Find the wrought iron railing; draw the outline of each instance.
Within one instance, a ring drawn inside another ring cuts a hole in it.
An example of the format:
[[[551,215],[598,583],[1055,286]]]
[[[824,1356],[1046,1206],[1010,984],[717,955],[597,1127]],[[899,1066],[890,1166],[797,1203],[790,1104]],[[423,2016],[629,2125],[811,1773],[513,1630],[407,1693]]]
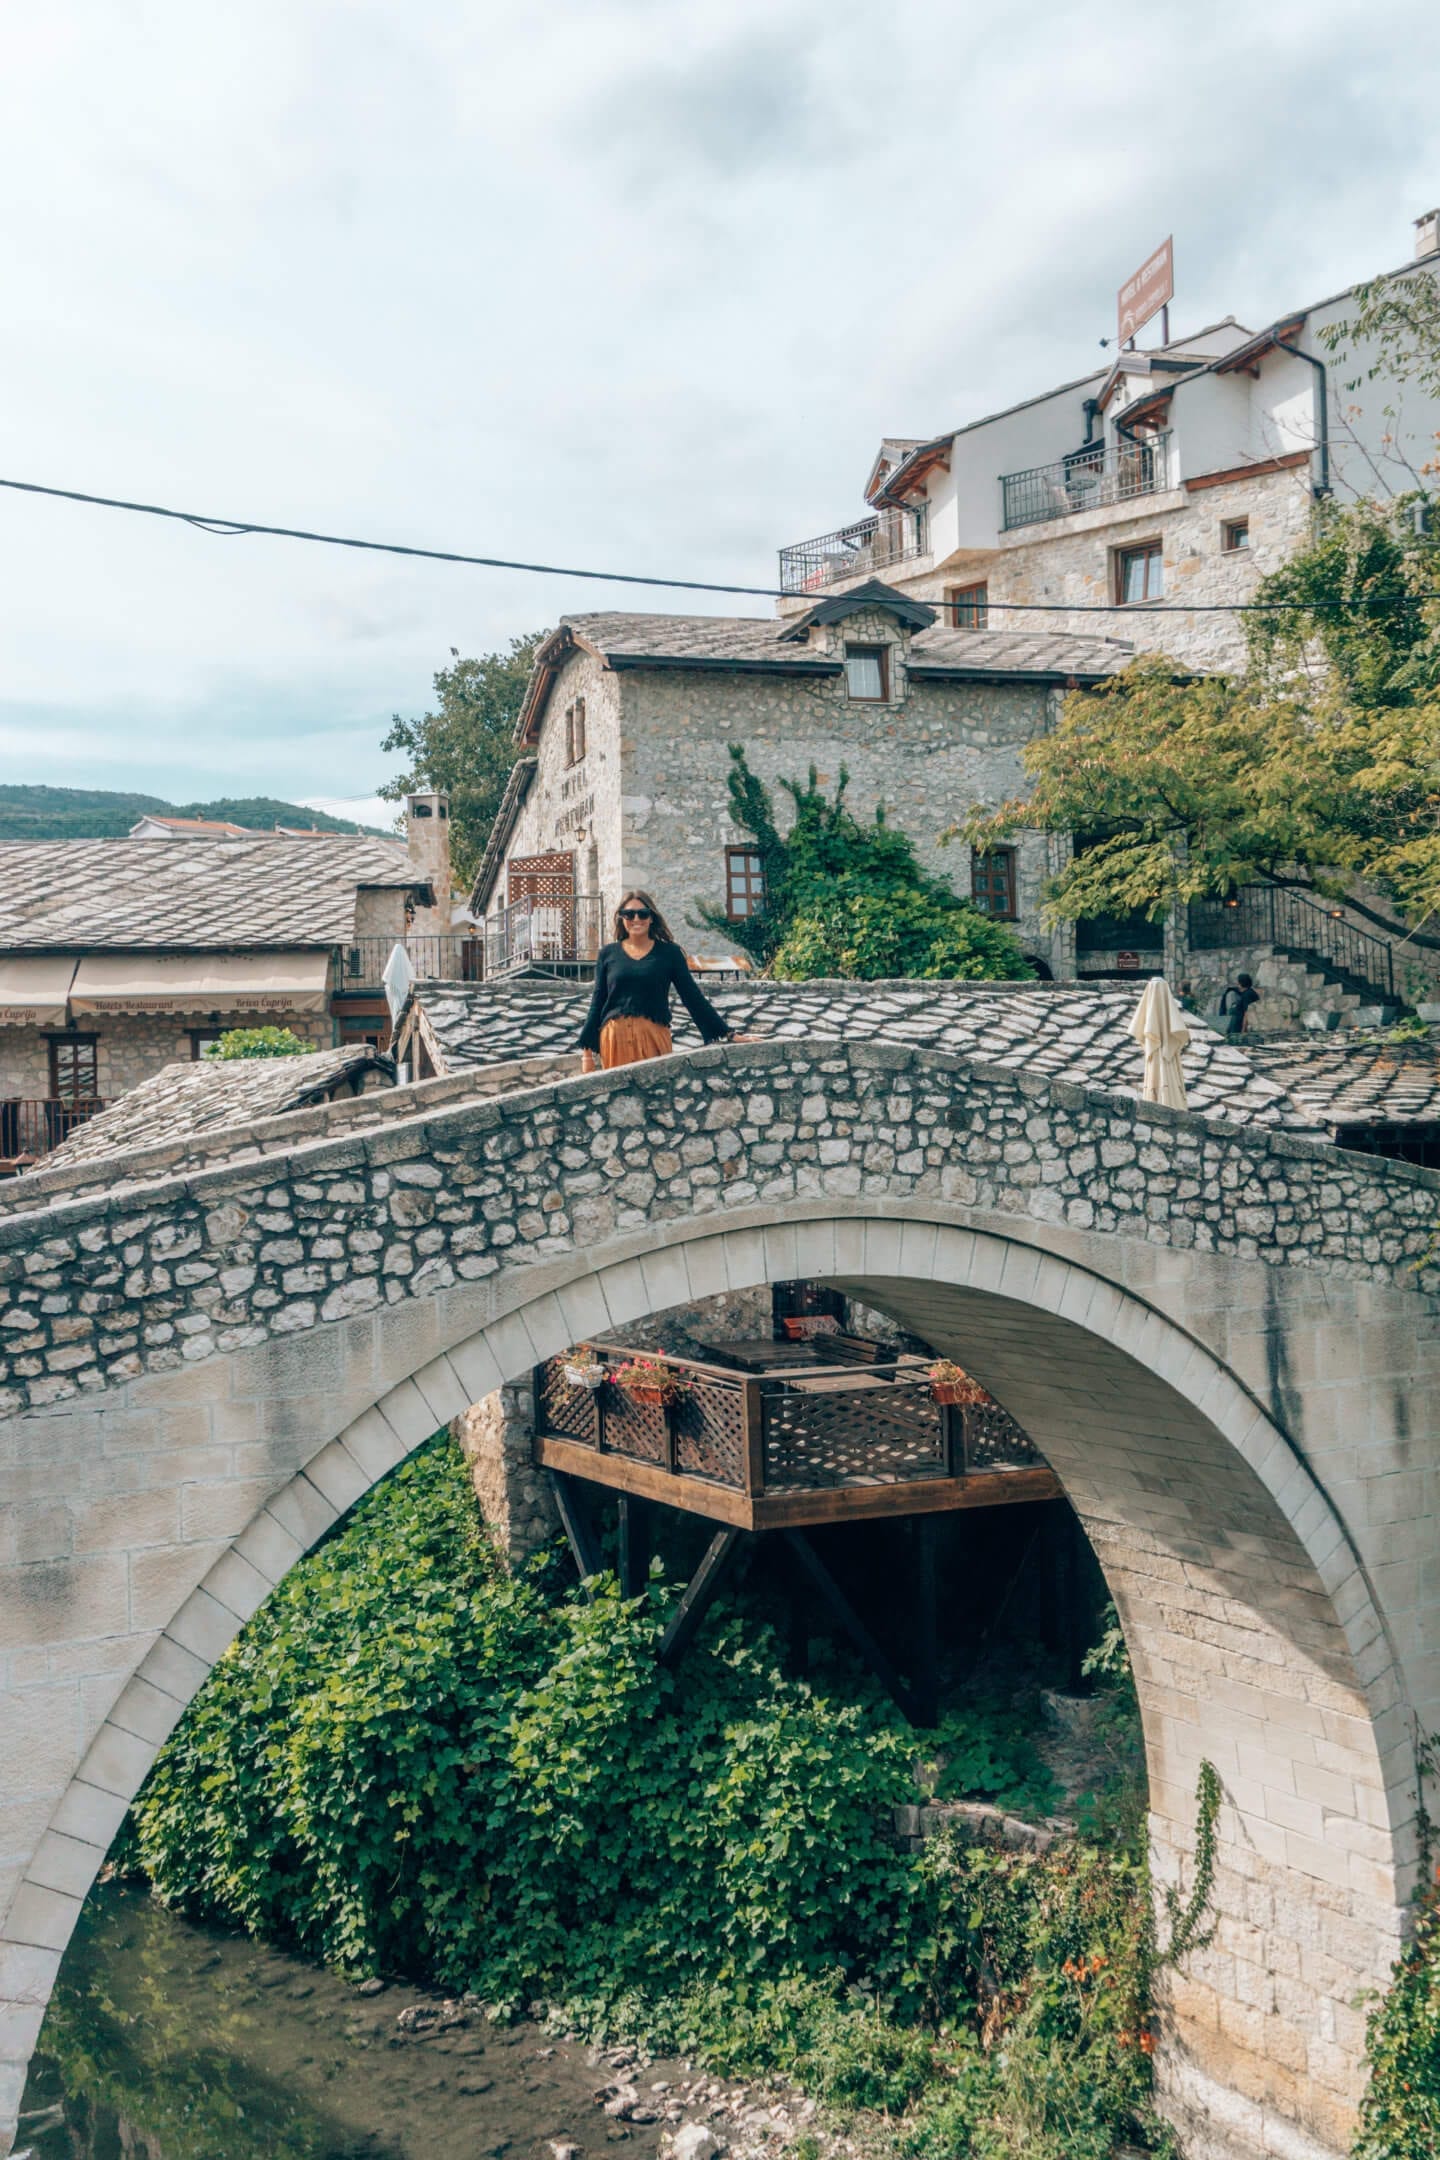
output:
[[[780,591],[799,594],[819,591],[853,577],[871,574],[928,553],[928,504],[905,510],[889,510],[821,536],[784,547],[779,551]]]
[[[528,906],[513,905],[469,932],[358,938],[340,949],[337,988],[354,991],[378,988],[386,965],[397,943],[403,944],[418,979],[480,982],[527,964],[581,967],[593,962],[604,939],[604,902],[599,895],[577,895]]]
[[[686,1360],[665,1359],[685,1388],[672,1405],[640,1401],[607,1376],[637,1352],[605,1348],[591,1353],[606,1370],[607,1380],[592,1390],[567,1379],[568,1358],[552,1359],[535,1371],[537,1436],[570,1440],[584,1447],[753,1496],[959,1477],[977,1471],[1046,1468],[1044,1459],[1012,1417],[993,1401],[966,1407],[935,1402],[924,1364],[914,1359],[887,1361],[845,1372],[844,1389],[828,1391],[838,1368],[819,1366],[754,1376]]]
[[[1150,439],[1089,445],[1057,462],[1001,476],[1003,529],[1010,530],[1161,492],[1170,485],[1170,434],[1164,431]]]
[[[86,1122],[107,1106],[102,1099],[61,1100],[16,1098],[0,1101],[0,1160],[13,1164],[38,1158],[60,1145],[76,1127]]]
[[[1291,888],[1255,885],[1242,887],[1227,900],[1192,900],[1188,912],[1189,944],[1199,950],[1271,945],[1316,958],[1370,988],[1389,1002],[1396,997],[1395,949],[1390,940],[1354,925],[1338,903],[1326,904]]]

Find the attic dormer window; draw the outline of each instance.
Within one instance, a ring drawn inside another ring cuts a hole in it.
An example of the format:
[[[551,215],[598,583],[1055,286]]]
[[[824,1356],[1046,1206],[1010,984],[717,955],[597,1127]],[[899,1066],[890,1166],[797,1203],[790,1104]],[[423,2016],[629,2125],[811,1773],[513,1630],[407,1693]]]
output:
[[[881,702],[888,700],[889,688],[888,647],[881,645],[866,645],[847,643],[845,647],[845,664],[848,696],[853,699]]]

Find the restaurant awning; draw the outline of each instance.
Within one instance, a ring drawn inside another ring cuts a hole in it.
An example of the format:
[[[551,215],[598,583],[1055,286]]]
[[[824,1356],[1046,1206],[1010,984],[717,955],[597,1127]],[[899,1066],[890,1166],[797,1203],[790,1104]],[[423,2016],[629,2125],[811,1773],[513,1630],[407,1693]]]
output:
[[[71,1009],[77,1013],[207,1013],[218,1011],[281,1013],[319,1012],[325,1009],[330,955],[325,951],[280,951],[239,954],[127,954],[114,951],[81,959],[70,994]]]
[[[36,954],[0,956],[0,1026],[65,1027],[67,999],[77,962],[72,955]]]

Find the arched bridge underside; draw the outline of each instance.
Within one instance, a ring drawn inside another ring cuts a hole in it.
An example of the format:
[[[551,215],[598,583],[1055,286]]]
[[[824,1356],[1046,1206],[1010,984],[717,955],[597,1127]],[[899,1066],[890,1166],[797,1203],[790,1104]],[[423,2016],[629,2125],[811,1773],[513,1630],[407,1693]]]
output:
[[[1157,1876],[1188,1882],[1198,1766],[1209,1757],[1224,1780],[1216,1937],[1173,1981],[1159,2074],[1193,2156],[1335,2156],[1345,2149],[1363,2072],[1358,1992],[1385,1982],[1417,1866],[1416,1738],[1440,1725],[1440,1345],[1436,1175],[899,1046],[811,1042],[726,1047],[609,1075],[458,1097],[452,1084],[389,1098],[382,1124],[305,1111],[272,1123],[242,1158],[190,1169],[165,1156],[118,1158],[111,1190],[75,1193],[32,1179],[0,1222],[4,1882],[0,1886],[0,2121],[13,2123],[23,2071],[67,1937],[126,1807],[183,1706],[241,1625],[308,1545],[439,1424],[573,1342],[716,1291],[806,1276],[879,1304],[974,1371],[1043,1447],[1085,1524],[1121,1610],[1143,1704]]]

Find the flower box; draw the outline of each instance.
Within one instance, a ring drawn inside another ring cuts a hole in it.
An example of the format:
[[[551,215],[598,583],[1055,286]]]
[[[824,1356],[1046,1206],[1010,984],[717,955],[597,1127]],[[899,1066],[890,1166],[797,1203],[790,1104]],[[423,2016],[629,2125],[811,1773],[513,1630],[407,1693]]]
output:
[[[941,1360],[929,1370],[932,1400],[940,1405],[961,1406],[974,1406],[991,1402],[992,1398],[964,1369],[948,1360]]]
[[[636,1402],[656,1407],[673,1405],[692,1392],[690,1383],[671,1366],[658,1359],[636,1359],[615,1369],[610,1375],[613,1382]]]

